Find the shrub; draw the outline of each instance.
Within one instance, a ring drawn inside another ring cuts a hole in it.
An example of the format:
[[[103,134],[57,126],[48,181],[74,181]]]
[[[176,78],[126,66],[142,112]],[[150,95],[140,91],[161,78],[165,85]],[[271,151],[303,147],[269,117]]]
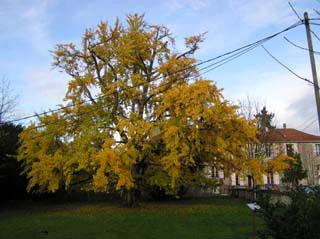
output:
[[[301,186],[287,193],[291,200],[291,203],[277,202],[272,202],[270,194],[264,194],[259,199],[259,204],[262,206],[260,211],[265,221],[265,229],[258,233],[260,239],[311,239],[320,238],[320,192],[319,188],[314,188],[311,192],[307,192]]]

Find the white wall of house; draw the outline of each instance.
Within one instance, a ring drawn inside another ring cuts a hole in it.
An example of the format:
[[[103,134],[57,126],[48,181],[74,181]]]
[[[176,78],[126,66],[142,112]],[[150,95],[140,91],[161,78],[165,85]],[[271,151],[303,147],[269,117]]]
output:
[[[274,173],[273,176],[273,180],[274,184],[278,184],[279,186],[280,182],[280,175],[278,173]]]
[[[298,153],[300,154],[303,167],[307,170],[308,176],[306,180],[303,180],[299,183],[306,184],[315,184],[320,183],[320,170],[319,170],[318,169],[318,164],[320,169],[320,157],[319,152],[317,152],[316,148],[316,144],[320,144],[320,141],[319,143],[315,142],[309,142],[311,143],[306,142],[296,143],[289,142],[287,143],[273,143],[272,146],[272,157],[269,158],[269,160],[273,157],[275,157],[280,154],[282,153],[287,154],[287,149],[286,145],[291,144],[293,148],[294,152]],[[274,183],[276,184],[280,184],[281,182],[281,176],[278,174],[274,174]],[[267,178],[265,175],[264,179],[264,183],[267,183]]]
[[[224,177],[224,171],[223,170],[219,170],[218,172],[218,176],[220,179],[224,179],[225,175]]]
[[[245,186],[245,184],[246,186],[245,181],[243,177],[239,177],[239,185],[241,186]]]
[[[267,175],[263,175],[263,183],[266,184],[268,183]]]
[[[237,174],[233,173],[231,175],[231,184],[232,186],[236,186],[236,175]]]

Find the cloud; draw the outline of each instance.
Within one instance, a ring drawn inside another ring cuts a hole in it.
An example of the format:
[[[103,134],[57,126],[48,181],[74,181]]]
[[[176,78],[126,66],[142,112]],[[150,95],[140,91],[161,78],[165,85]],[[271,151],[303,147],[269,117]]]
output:
[[[298,20],[290,8],[290,7],[286,1],[272,0],[265,1],[263,0],[250,1],[248,0],[230,0],[229,3],[232,9],[232,13],[238,18],[241,23],[246,25],[254,30],[274,25],[285,25],[289,24]]]
[[[50,39],[49,33],[50,23],[48,16],[49,5],[49,1],[44,0],[28,1],[21,1],[14,0],[10,1],[6,1],[2,2],[0,13],[0,20],[3,24],[0,24],[0,30],[5,39],[12,41],[20,42],[18,44],[27,44],[32,47],[34,51],[41,53],[48,54],[48,50],[52,43]]]
[[[45,111],[49,108],[55,108],[58,104],[62,103],[64,97],[67,89],[67,84],[69,79],[66,75],[59,72],[53,70],[41,69],[34,69],[29,72],[27,72],[24,78],[25,89],[21,101],[23,101],[26,108],[39,112],[39,110]]]
[[[208,31],[203,47],[200,51],[201,55],[205,55],[209,52],[222,52],[228,49],[230,50],[254,41],[283,29],[298,21],[286,1],[272,0],[268,1],[260,0],[233,0],[204,2],[195,7],[188,1],[177,0],[172,3],[170,0],[170,5],[167,3],[169,9],[173,12],[167,16],[169,20],[173,18],[176,25],[174,29],[175,34],[183,36]],[[192,17],[187,15],[193,13]],[[173,17],[180,15],[176,19]]]
[[[194,12],[199,11],[205,8],[209,5],[210,5],[210,1],[208,0],[170,0],[172,1],[167,1],[165,2],[165,6],[168,8],[171,13],[175,13],[185,11],[189,14],[193,14],[191,13]]]
[[[314,134],[319,134],[319,130],[317,114],[315,96],[312,88],[302,95],[298,96],[297,99],[287,106],[286,111],[291,113],[291,117],[290,117],[295,123],[296,128],[300,130],[308,132]]]
[[[253,70],[242,73],[237,79],[242,84],[237,85],[236,89],[231,89],[227,87],[225,91],[227,98],[231,99],[234,102],[238,102],[238,100],[244,100],[249,96],[258,100],[261,104],[265,103],[268,110],[275,113],[277,127],[282,127],[282,123],[286,123],[288,127],[303,130],[307,125],[309,123],[315,119],[316,115],[316,110],[313,87],[292,75],[285,72],[270,71],[261,69],[259,70]],[[311,127],[306,129],[306,131],[314,134],[318,134],[318,131]],[[295,69],[299,72],[308,72],[308,68],[302,67]],[[306,73],[306,77],[308,78],[311,76]]]

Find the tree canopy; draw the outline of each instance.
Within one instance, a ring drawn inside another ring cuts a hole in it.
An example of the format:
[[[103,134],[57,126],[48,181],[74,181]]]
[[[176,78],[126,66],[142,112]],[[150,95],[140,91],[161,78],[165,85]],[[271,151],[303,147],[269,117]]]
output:
[[[87,29],[83,37],[82,47],[78,48],[73,44],[58,44],[54,51],[54,66],[71,76],[65,99],[66,103],[59,111],[38,117],[38,120],[25,129],[21,135],[22,145],[19,152],[19,158],[24,164],[24,168],[29,180],[28,190],[39,192],[67,189],[80,183],[82,189],[106,192],[115,189],[129,192],[157,188],[163,190],[168,194],[176,194],[181,187],[189,186],[203,178],[201,172],[204,165],[213,164],[242,169],[247,165],[246,144],[256,140],[256,128],[236,112],[237,107],[224,99],[221,91],[210,81],[202,79],[197,70],[197,61],[194,56],[204,38],[203,34],[185,38],[185,52],[177,51],[171,34],[166,27],[148,24],[141,15],[128,15],[124,26],[118,19],[112,26],[102,21],[96,29]]]

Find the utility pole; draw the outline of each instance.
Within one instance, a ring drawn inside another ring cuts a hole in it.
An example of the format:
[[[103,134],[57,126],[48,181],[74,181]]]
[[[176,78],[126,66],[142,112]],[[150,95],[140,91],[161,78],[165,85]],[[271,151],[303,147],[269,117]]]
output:
[[[312,72],[313,78],[314,87],[316,102],[318,118],[319,129],[320,131],[320,101],[319,88],[317,74],[315,61],[314,54],[313,45],[311,35],[309,20],[308,14],[306,11],[304,14],[304,21],[306,29],[306,33],[308,42],[309,53],[311,65]]]

